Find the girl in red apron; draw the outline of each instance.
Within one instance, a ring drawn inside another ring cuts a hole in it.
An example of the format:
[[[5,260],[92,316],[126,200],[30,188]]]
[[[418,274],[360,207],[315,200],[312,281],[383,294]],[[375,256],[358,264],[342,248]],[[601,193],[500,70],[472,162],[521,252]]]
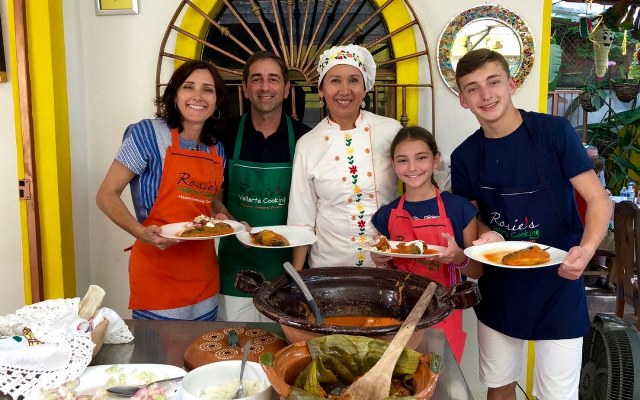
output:
[[[394,258],[372,254],[372,258],[376,264],[427,277],[448,288],[461,281],[460,272],[474,262],[465,256],[462,249],[476,239],[477,233],[476,219],[477,209],[465,198],[446,192],[440,192],[433,176],[433,171],[439,167],[440,157],[434,137],[425,129],[417,126],[402,128],[391,143],[391,153],[394,171],[404,184],[405,190],[404,194],[389,204],[379,209],[372,221],[380,233],[394,241],[404,241],[421,240],[430,245],[442,246],[446,248],[438,258],[422,259]],[[452,314],[434,327],[443,330],[451,346],[457,361],[461,361],[467,336],[462,327],[462,310],[454,310]]]

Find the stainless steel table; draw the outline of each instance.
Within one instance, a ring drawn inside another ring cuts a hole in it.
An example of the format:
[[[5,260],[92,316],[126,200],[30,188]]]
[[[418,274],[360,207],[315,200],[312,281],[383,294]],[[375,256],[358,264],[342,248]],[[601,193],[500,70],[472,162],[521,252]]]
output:
[[[128,325],[135,337],[134,341],[128,344],[110,345],[105,344],[93,360],[91,365],[111,364],[152,363],[170,364],[184,368],[184,352],[190,343],[202,334],[223,328],[233,326],[262,328],[284,337],[280,326],[275,323],[240,323],[218,322],[174,321],[158,321],[126,320]],[[422,352],[432,351],[443,356],[443,370],[436,386],[436,390],[432,399],[436,400],[440,399],[473,400],[472,395],[447,341],[441,330],[433,329],[427,329],[417,351]]]

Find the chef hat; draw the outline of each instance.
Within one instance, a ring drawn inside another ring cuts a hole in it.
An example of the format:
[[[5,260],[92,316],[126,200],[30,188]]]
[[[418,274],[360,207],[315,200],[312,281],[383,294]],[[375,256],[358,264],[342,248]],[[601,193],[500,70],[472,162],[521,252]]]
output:
[[[363,76],[365,85],[365,91],[369,91],[373,89],[376,73],[376,65],[372,55],[366,48],[352,44],[344,46],[335,46],[323,52],[319,59],[319,63],[317,69],[319,76],[318,85],[320,85],[327,71],[336,65],[344,64],[354,66],[360,70]]]

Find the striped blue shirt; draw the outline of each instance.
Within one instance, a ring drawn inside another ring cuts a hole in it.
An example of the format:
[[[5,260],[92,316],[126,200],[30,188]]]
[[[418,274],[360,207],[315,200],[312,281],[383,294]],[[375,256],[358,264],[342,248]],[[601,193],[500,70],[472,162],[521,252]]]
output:
[[[130,183],[131,194],[137,220],[141,223],[145,221],[158,195],[166,151],[171,144],[171,131],[163,119],[145,119],[135,124],[129,125],[125,131],[123,141],[115,158],[136,174]],[[192,149],[198,146],[198,150],[211,152],[208,146],[184,139],[180,137],[180,149]],[[223,146],[220,141],[214,145],[217,152],[223,159],[223,165],[227,164]]]

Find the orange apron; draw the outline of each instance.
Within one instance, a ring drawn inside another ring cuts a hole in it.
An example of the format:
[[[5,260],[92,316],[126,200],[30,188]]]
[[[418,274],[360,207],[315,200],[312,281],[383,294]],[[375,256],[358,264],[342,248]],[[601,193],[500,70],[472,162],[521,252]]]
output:
[[[136,240],[132,249],[129,272],[130,280],[130,309],[156,310],[176,308],[195,304],[219,293],[219,270],[213,240],[197,241],[184,241],[163,250]],[[172,129],[172,146],[167,148],[158,195],[143,226],[156,225],[161,226],[165,224],[191,220],[201,214],[210,216],[212,208],[212,200],[220,190],[223,179],[223,161],[212,146],[211,154],[201,151],[180,149],[178,129]]]
[[[391,211],[388,228],[391,241],[403,241],[422,240],[426,243],[446,247],[448,244],[446,239],[442,237],[441,233],[446,232],[453,235],[453,229],[440,195],[440,191],[436,189],[436,198],[438,206],[439,218],[414,219],[407,211],[403,209],[405,196],[402,196],[397,207]],[[450,264],[444,264],[421,259],[411,259],[393,258],[394,265],[401,271],[424,276],[437,282],[448,288],[460,282],[460,272]],[[451,346],[454,355],[458,363],[462,360],[466,339],[466,334],[463,329],[463,318],[462,310],[454,310],[447,318],[434,326],[443,330]]]

